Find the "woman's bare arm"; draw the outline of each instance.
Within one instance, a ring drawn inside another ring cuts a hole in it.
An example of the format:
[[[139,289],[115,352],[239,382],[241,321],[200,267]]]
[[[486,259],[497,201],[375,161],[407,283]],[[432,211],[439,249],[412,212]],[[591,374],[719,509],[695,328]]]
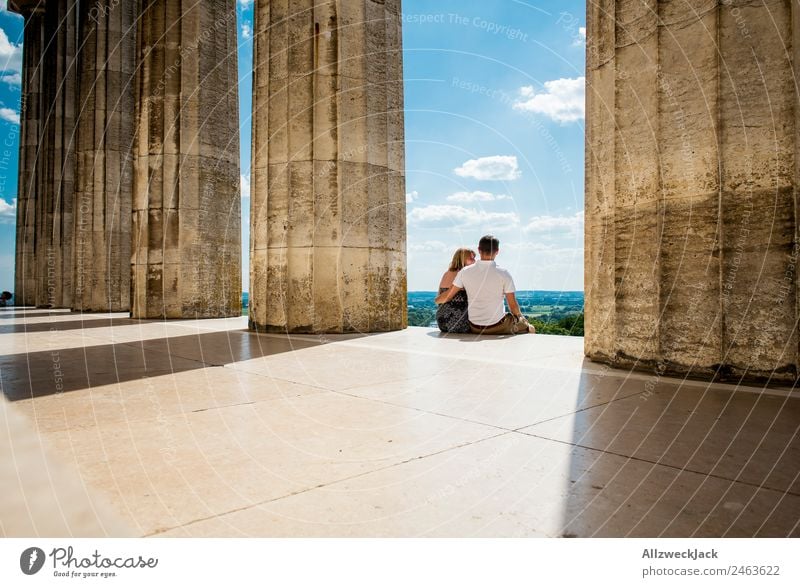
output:
[[[440,281],[439,289],[446,288],[451,288],[454,279],[458,272],[456,271],[446,271],[443,275]]]

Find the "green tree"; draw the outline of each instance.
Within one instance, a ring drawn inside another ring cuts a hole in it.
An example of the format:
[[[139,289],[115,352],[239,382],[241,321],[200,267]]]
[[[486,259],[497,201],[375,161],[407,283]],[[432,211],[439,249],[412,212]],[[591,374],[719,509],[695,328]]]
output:
[[[529,322],[534,325],[538,334],[545,334],[575,336],[584,336],[584,314],[582,312],[566,315],[562,315],[559,313],[554,313],[536,318],[528,316]]]

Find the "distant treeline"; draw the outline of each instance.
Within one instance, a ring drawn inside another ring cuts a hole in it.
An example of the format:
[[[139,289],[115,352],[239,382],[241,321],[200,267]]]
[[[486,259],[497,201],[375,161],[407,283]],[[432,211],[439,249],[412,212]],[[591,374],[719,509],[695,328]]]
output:
[[[517,291],[516,296],[522,312],[541,334],[550,334],[580,336],[584,336],[584,316],[583,312],[584,296],[583,292],[531,291]],[[434,292],[408,292],[408,326],[435,327],[436,306],[433,301],[436,295]]]

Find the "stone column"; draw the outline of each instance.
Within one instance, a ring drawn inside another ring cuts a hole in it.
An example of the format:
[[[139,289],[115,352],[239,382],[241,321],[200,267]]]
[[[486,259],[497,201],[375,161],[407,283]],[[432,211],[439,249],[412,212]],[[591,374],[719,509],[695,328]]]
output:
[[[37,282],[36,305],[44,307],[71,307],[73,294],[72,266],[73,260],[73,223],[75,152],[75,113],[77,81],[76,39],[77,35],[77,2],[73,0],[53,0],[48,2],[44,17],[44,63],[42,91],[42,128],[36,172],[38,176],[38,192],[36,198],[36,278]]]
[[[205,0],[201,2],[181,2],[170,0],[143,0],[138,32],[137,109],[133,194],[131,315],[136,318],[181,318],[234,316],[241,314],[241,260],[237,50],[235,0]]]
[[[294,332],[376,332],[406,328],[406,288],[404,138],[400,0],[257,0],[254,43],[253,146],[251,189],[251,225],[250,326],[256,330]]]
[[[657,357],[659,350],[658,337],[660,266],[658,258],[653,256],[653,244],[659,241],[662,203],[660,195],[658,136],[658,85],[657,80],[659,40],[657,0],[616,0],[615,5],[615,49],[614,156],[615,160],[614,249],[614,280],[616,291],[615,331],[617,335],[617,355],[651,360]]]
[[[722,267],[721,302],[723,345],[722,368],[736,376],[743,371],[777,380],[791,380],[797,373],[798,353],[797,269],[798,261],[797,218],[795,211],[798,196],[795,172],[798,143],[796,136],[798,87],[793,68],[793,14],[800,9],[799,3],[769,0],[752,5],[742,0],[721,3],[719,8],[720,94],[719,148],[720,152],[720,262]]]
[[[42,92],[44,32],[44,7],[40,2],[17,2],[11,1],[8,8],[23,15],[25,19],[23,50],[22,88],[17,209],[15,270],[15,302],[19,305],[36,305],[36,257],[35,253],[36,205],[38,190],[38,177],[39,153],[41,134]]]
[[[616,337],[615,302],[615,173],[616,23],[615,0],[598,0],[587,4],[587,51],[586,56],[587,78],[586,108],[585,213],[586,236],[585,243],[585,347],[592,350],[594,356],[606,358],[613,356]]]
[[[80,96],[78,104],[75,212],[74,309],[84,311],[130,311],[131,197],[133,175],[134,81],[136,38],[135,2],[119,2],[115,0],[97,0],[82,8],[80,27]]]
[[[586,356],[622,367],[729,380],[748,379],[793,381],[797,374],[798,359],[796,146],[797,89],[793,81],[792,36],[799,22],[796,4],[778,0],[755,4],[742,0],[591,0],[588,4],[586,234]]]

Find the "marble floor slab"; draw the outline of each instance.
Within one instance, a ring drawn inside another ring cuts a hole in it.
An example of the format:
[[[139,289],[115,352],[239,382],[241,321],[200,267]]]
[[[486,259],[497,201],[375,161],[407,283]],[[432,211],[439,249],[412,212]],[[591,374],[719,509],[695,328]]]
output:
[[[0,508],[3,536],[66,535],[219,536],[491,536],[524,537],[729,536],[800,536],[800,397],[796,391],[686,381],[610,369],[584,359],[582,338],[532,335],[502,337],[444,336],[432,329],[414,328],[385,334],[331,336],[256,334],[247,331],[246,318],[168,321],[132,321],[122,314],[84,315],[15,308],[0,311],[0,386],[3,396],[0,441],[8,471],[20,470]],[[35,505],[39,499],[55,500],[64,513],[58,524],[40,523]],[[60,472],[38,477],[23,462]]]

